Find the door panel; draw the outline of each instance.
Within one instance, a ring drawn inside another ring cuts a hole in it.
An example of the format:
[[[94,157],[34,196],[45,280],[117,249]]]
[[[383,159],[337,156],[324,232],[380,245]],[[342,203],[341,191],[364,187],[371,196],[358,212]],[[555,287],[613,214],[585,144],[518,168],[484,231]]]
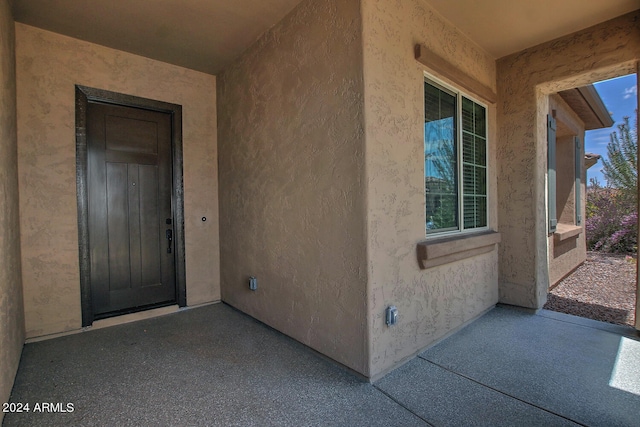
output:
[[[127,214],[128,205],[127,200],[127,165],[122,163],[106,163],[106,167],[107,199],[106,209],[107,215],[107,237],[109,272],[109,290],[130,288],[130,257],[128,232],[129,218]]]
[[[167,230],[173,230],[172,199],[171,114],[136,108],[90,102],[87,109],[87,118],[89,241],[92,306],[95,318],[176,302],[175,260],[172,242],[167,241]]]
[[[135,164],[129,164],[127,169],[128,207],[128,218],[131,218],[128,222],[128,240],[130,268],[130,276],[131,288],[140,288],[142,279],[141,274],[141,253],[142,249],[145,245],[141,245],[140,220],[140,204],[139,165]]]
[[[158,194],[155,190],[145,183],[157,181],[157,171],[155,167],[140,164],[139,169],[140,194],[139,199],[140,220],[139,224],[141,239],[147,243],[141,247],[141,257],[140,261],[141,277],[141,286],[152,286],[161,282],[161,278],[160,274],[161,270],[160,261],[157,255],[163,249],[162,244],[166,243],[168,248],[168,243],[165,236],[161,236],[163,227],[159,232],[158,226],[163,219],[158,217],[158,212],[154,208],[158,203]]]

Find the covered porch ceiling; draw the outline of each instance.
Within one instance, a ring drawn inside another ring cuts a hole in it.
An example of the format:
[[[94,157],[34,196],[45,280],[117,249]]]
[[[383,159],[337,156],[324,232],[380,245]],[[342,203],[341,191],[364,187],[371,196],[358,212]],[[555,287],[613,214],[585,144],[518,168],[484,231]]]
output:
[[[102,45],[215,75],[293,9],[301,0],[35,0],[13,0],[14,19],[23,23]],[[577,31],[637,9],[639,5],[637,0],[457,0],[424,0],[496,59],[552,39]]]

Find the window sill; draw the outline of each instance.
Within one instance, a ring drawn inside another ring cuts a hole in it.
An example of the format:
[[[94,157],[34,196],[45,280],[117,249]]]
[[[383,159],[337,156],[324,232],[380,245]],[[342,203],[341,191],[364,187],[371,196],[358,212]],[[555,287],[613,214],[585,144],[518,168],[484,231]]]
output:
[[[559,243],[571,238],[577,238],[582,232],[582,227],[570,224],[557,223],[557,227],[555,232],[554,230],[554,242]]]
[[[426,269],[460,260],[493,251],[495,245],[501,241],[501,237],[500,233],[493,231],[489,231],[481,233],[449,237],[421,242],[417,246],[417,253],[420,269]]]

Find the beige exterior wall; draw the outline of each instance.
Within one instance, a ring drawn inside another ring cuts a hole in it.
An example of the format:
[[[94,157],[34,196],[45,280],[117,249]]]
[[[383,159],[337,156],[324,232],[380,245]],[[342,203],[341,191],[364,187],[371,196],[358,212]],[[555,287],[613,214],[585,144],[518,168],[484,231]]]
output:
[[[23,279],[27,338],[81,328],[76,188],[75,143],[75,84],[183,105],[184,192],[187,300],[188,306],[219,299],[219,256],[218,235],[215,77],[16,23],[18,112],[18,145]]]
[[[15,49],[15,35],[13,19],[10,8],[6,0],[0,0],[0,403],[7,402],[12,388],[25,338],[20,262],[19,215],[17,161],[16,116]],[[0,424],[4,415],[0,412]]]
[[[246,52],[218,76],[222,296],[224,301],[360,373],[368,374],[366,318],[366,260],[362,75],[362,52],[359,0],[307,0],[265,34]],[[257,277],[258,288],[255,293],[248,289],[248,276]]]
[[[497,63],[499,140],[498,145],[498,190],[500,229],[502,240],[500,247],[500,302],[532,308],[540,308],[544,305],[549,284],[548,277],[549,266],[548,259],[546,191],[546,116],[549,110],[549,95],[564,90],[581,86],[601,80],[635,72],[636,62],[640,56],[640,12],[637,11],[590,28],[500,59]]]
[[[554,234],[548,234],[549,276],[549,283],[551,287],[586,260],[586,236],[584,230],[584,223],[586,203],[586,170],[584,166],[584,142],[585,132],[584,123],[559,95],[554,94],[549,96],[549,115],[555,110],[557,127],[556,138],[556,183],[557,219],[560,226],[576,226],[575,193],[575,144],[574,137],[580,138],[581,144],[582,173],[581,178],[581,209],[583,222],[580,226],[583,230],[579,235],[559,241]]]
[[[422,44],[486,86],[495,89],[495,61],[433,10],[426,2],[418,0],[362,0],[364,59],[368,252],[367,269],[369,277],[367,290],[370,358],[370,375],[376,378],[430,344],[479,315],[498,301],[498,250],[425,270],[419,270],[416,252],[417,243],[425,240],[424,135],[424,73],[430,71],[413,59],[415,43]],[[490,226],[497,228],[495,148],[495,106],[489,105]],[[395,304],[399,311],[399,323],[391,328],[385,325],[385,307]],[[443,79],[454,87],[459,85]]]

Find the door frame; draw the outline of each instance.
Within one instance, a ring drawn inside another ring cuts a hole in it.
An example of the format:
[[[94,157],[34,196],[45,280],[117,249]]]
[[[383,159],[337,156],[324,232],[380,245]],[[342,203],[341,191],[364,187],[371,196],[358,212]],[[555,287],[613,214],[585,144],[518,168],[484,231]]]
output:
[[[640,331],[640,257],[636,253],[636,294],[635,317],[635,329]],[[640,118],[640,93],[636,93],[637,100],[636,107],[636,124]],[[640,60],[636,62],[636,88],[640,82]],[[636,166],[636,171],[640,163],[640,157],[637,156],[640,154],[640,148],[638,148],[638,152],[636,154],[636,160],[638,163]],[[638,221],[638,238],[637,242],[640,242],[640,215]],[[638,201],[640,204],[640,183],[636,182],[638,190]],[[636,205],[636,212],[640,212],[640,205]]]
[[[185,242],[184,233],[184,197],[183,174],[182,125],[182,109],[180,105],[78,85],[75,87],[76,109],[76,176],[78,219],[79,259],[82,320],[83,327],[92,325],[94,318],[91,295],[90,254],[89,250],[88,191],[88,167],[87,133],[86,129],[88,104],[92,101],[128,107],[138,108],[170,114],[172,126],[171,144],[172,148],[172,212],[174,220],[174,250],[177,302],[180,307],[186,306]]]

